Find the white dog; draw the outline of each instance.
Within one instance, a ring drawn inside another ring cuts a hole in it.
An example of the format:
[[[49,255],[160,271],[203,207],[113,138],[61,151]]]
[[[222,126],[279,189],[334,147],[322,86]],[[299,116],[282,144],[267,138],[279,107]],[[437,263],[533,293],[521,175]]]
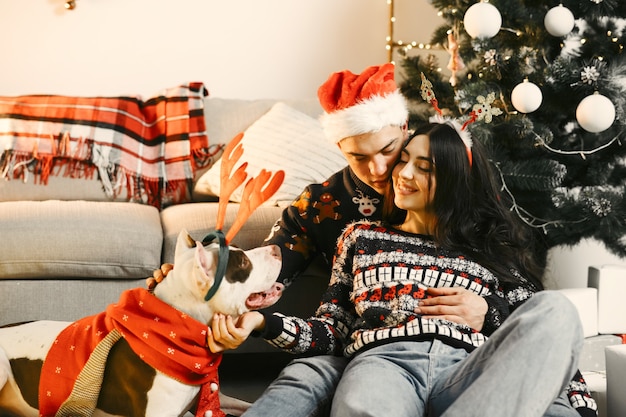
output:
[[[198,242],[193,242],[185,230],[178,237],[175,256],[175,267],[152,293],[140,288],[123,293],[119,302],[108,307],[104,313],[86,318],[74,323],[39,321],[0,329],[0,414],[23,416],[58,415],[138,416],[182,416],[196,403],[198,411],[214,417],[224,415],[219,408],[217,369],[222,355],[211,353],[206,346],[206,327],[217,312],[236,317],[248,311],[273,305],[280,297],[284,286],[276,282],[281,266],[280,250],[275,246],[267,246],[245,251],[228,246],[228,261],[224,278],[212,297],[207,302],[204,297],[214,284],[220,246],[214,243],[205,248]],[[74,339],[64,339],[66,334],[73,337],[89,335],[85,344],[96,349],[89,353]]]

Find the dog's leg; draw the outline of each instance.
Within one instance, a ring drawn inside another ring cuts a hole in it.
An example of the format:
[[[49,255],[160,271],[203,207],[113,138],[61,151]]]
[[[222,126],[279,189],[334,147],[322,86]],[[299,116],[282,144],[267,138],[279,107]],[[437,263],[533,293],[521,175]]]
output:
[[[24,417],[38,417],[39,414],[37,410],[29,406],[23,398],[19,389],[13,378],[10,378],[0,391],[0,410],[4,410],[17,416]]]
[[[38,410],[35,409],[29,406],[24,399],[19,388],[16,383],[12,373],[10,363],[3,349],[0,347],[0,410],[3,410],[17,416],[30,417],[38,417]]]
[[[221,408],[225,413],[236,416],[240,416],[250,407],[251,403],[232,397],[228,396],[220,392],[219,395]]]
[[[191,407],[199,391],[199,386],[187,385],[174,380],[166,376],[158,371],[152,386],[147,394],[148,400],[146,411],[146,416],[153,416],[172,417],[183,416]]]

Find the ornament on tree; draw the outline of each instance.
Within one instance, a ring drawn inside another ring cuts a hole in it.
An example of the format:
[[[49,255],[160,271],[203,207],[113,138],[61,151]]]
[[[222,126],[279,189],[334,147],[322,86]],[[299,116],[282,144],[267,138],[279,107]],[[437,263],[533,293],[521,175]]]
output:
[[[450,83],[453,87],[457,85],[458,78],[457,77],[457,73],[463,69],[465,65],[459,53],[459,45],[457,40],[453,33],[449,31],[448,36],[448,46],[447,50],[450,55],[450,59],[447,67],[451,72]]]
[[[526,79],[512,90],[511,97],[511,102],[516,110],[522,113],[531,113],[538,109],[542,102],[542,93],[539,87]]]
[[[576,118],[581,127],[587,131],[593,133],[601,132],[609,128],[613,123],[615,119],[615,107],[611,100],[597,92],[584,98],[579,104],[576,110]]]
[[[464,18],[464,24],[466,32],[473,38],[485,39],[494,37],[500,30],[502,22],[502,18],[498,9],[494,6],[485,2],[480,2],[469,7],[466,12]]]
[[[472,113],[474,113],[476,118],[475,120],[484,120],[485,123],[491,123],[494,116],[498,116],[502,114],[502,110],[497,107],[492,107],[492,105],[495,101],[496,96],[494,92],[490,92],[486,97],[481,95],[477,96],[476,100],[477,104],[473,105]]]
[[[486,51],[484,55],[484,59],[486,64],[490,66],[495,66],[497,63],[497,53],[495,49],[491,49],[487,51]]]
[[[598,79],[600,75],[599,71],[598,70],[595,66],[585,66],[581,72],[581,81],[585,84],[593,85]]]
[[[571,32],[575,24],[575,19],[573,13],[561,4],[557,5],[559,6],[554,7],[547,12],[544,18],[544,25],[549,34],[556,37],[562,37]]]

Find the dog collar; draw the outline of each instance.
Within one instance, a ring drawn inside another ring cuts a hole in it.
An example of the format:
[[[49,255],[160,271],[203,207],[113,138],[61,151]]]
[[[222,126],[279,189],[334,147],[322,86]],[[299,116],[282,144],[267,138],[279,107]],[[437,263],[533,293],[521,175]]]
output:
[[[206,245],[211,243],[217,239],[219,244],[218,263],[215,275],[215,281],[205,296],[205,301],[209,301],[214,296],[218,289],[221,282],[225,275],[228,262],[229,250],[224,233],[220,230],[215,230],[204,237],[202,244]]]

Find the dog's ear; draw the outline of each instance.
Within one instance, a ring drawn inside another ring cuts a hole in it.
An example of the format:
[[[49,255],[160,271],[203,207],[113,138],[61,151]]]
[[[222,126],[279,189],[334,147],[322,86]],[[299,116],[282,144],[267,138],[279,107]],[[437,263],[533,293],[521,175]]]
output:
[[[182,229],[179,233],[177,240],[175,251],[175,256],[191,248],[195,247],[195,242],[189,234],[186,229]]]
[[[196,268],[194,268],[194,275],[197,281],[198,286],[203,293],[207,292],[213,284],[214,280],[216,259],[213,258],[213,253],[207,252],[203,246],[199,243],[197,243],[195,255],[195,262]]]

